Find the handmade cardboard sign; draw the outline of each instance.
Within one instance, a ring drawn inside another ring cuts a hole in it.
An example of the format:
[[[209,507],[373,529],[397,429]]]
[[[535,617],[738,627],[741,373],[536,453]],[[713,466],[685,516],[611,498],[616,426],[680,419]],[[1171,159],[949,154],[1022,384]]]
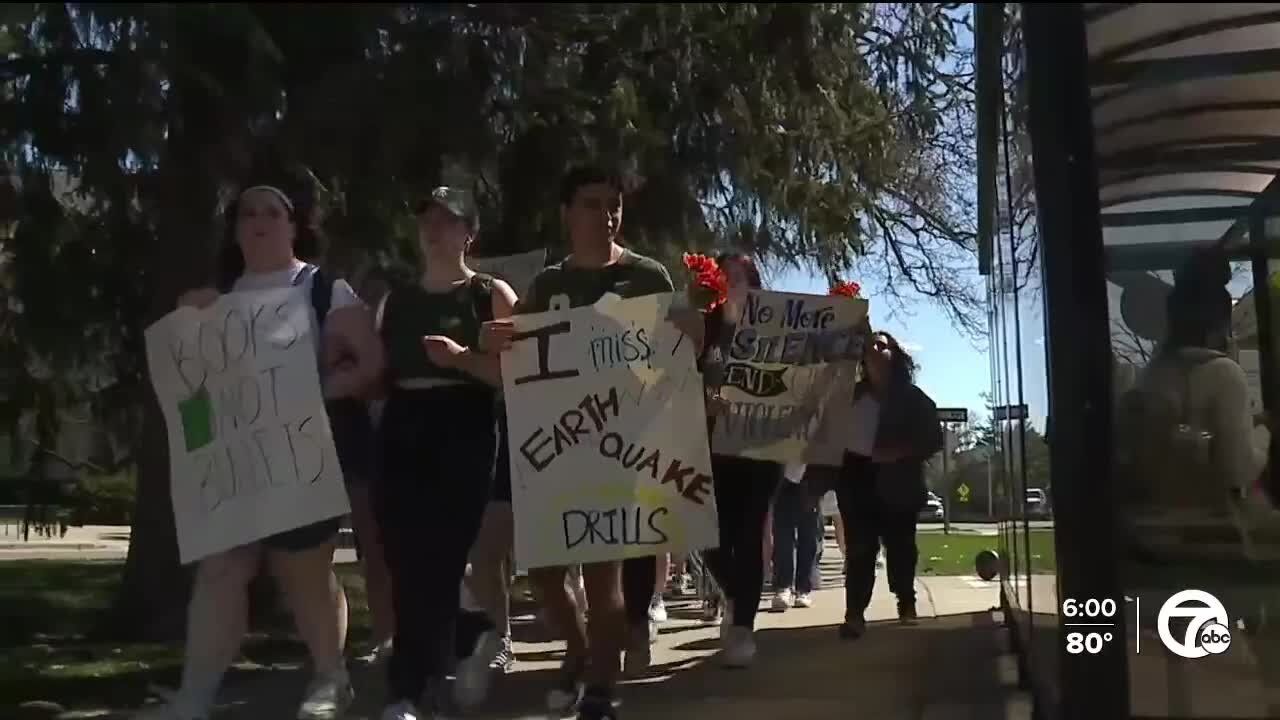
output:
[[[865,339],[864,324],[869,306],[865,299],[752,290],[730,304],[730,315],[735,327],[728,345],[718,350],[722,355],[721,395],[728,403],[728,409],[716,419],[711,440],[712,449],[720,454],[783,462],[802,462],[814,465],[839,465],[845,449],[862,437],[851,429],[856,419],[852,398]]]
[[[514,317],[519,332],[512,347],[502,358],[514,504],[516,563],[521,568],[587,563],[714,547],[718,533],[707,439],[704,399],[692,342],[665,320],[673,293],[623,300],[608,294],[594,306]]]
[[[206,309],[179,308],[148,328],[145,334],[150,378],[164,414],[169,437],[172,501],[181,561],[186,563],[278,533],[349,513],[349,505],[321,393],[312,309],[306,291],[298,288],[226,294]]]

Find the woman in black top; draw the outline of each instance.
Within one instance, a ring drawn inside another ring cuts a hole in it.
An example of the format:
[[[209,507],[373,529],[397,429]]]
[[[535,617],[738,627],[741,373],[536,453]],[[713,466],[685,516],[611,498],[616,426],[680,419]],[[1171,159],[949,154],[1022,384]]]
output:
[[[453,655],[460,586],[492,487],[497,440],[495,406],[500,377],[496,358],[475,351],[482,322],[510,316],[516,297],[507,283],[472,271],[465,264],[465,254],[478,229],[477,211],[469,194],[453,188],[438,188],[416,208],[424,271],[418,284],[394,288],[383,301],[381,331],[387,354],[388,394],[381,421],[384,476],[376,500],[391,577],[395,622],[394,646],[389,666],[389,705],[382,720],[416,720],[436,712],[442,698],[438,695]]]
[[[908,623],[916,618],[914,580],[917,557],[916,518],[928,495],[923,473],[924,462],[944,446],[935,403],[913,382],[917,365],[891,334],[880,331],[870,336],[863,360],[865,379],[855,388],[854,403],[869,402],[878,405],[878,421],[871,457],[846,452],[837,491],[839,507],[847,533],[848,567],[846,582],[846,618],[840,634],[849,639],[860,637],[865,630],[864,612],[870,601],[875,579],[875,562],[882,542],[885,549],[889,587],[897,597],[899,618]]]
[[[769,504],[783,475],[783,466],[776,462],[712,454],[712,466],[719,523],[720,547],[706,553],[708,568],[725,594],[727,603],[721,634],[724,663],[731,667],[746,667],[755,657],[753,629],[764,579],[763,539]],[[759,289],[762,285],[759,272],[749,256],[737,254],[720,256],[717,261],[727,274],[730,291],[729,301],[708,314],[702,363],[708,398],[708,432],[710,436],[718,409],[723,406],[718,391],[723,381],[724,364],[734,332],[734,320],[741,311],[739,304],[747,289]]]

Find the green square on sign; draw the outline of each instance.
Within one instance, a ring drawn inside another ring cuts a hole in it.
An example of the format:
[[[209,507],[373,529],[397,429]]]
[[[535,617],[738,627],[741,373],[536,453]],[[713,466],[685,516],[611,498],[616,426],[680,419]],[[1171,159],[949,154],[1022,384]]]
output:
[[[182,421],[186,450],[190,452],[209,445],[213,440],[212,406],[210,396],[206,388],[202,387],[185,400],[179,402],[179,409]]]

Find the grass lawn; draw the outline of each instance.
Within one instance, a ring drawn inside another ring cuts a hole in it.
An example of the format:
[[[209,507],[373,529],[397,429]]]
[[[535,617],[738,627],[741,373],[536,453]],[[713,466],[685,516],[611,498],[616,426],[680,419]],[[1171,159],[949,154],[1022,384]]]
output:
[[[66,708],[135,708],[148,697],[148,684],[176,687],[182,663],[179,645],[111,643],[94,636],[109,608],[124,565],[115,561],[16,561],[0,563],[0,606],[5,609],[6,622],[0,624],[0,717],[14,717],[18,705],[34,701],[54,702]],[[230,672],[228,680],[277,661],[289,662],[306,655],[304,647],[294,638],[288,623],[246,637],[243,660]],[[351,613],[349,644],[360,648],[369,636],[367,605],[357,565],[338,565],[338,573],[347,589]]]
[[[956,533],[945,535],[940,532],[930,532],[917,534],[919,553],[917,569],[919,575],[974,575],[974,557],[984,549],[999,550],[999,536]],[[1031,573],[1053,573],[1056,568],[1053,532],[1049,530],[1032,530],[1030,534]]]

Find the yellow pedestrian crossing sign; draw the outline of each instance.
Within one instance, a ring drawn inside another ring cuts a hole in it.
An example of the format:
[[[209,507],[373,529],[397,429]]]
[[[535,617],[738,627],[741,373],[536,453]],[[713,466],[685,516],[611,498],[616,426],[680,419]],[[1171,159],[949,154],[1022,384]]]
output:
[[[971,490],[967,484],[962,483],[956,488],[956,492],[959,502],[966,503],[969,501]]]

